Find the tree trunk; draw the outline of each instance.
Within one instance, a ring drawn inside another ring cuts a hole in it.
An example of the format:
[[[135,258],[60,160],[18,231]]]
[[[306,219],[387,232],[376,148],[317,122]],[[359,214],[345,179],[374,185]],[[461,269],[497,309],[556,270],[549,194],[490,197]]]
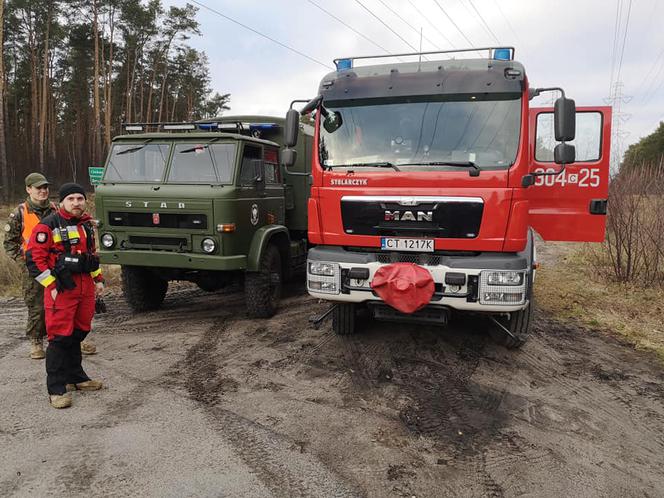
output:
[[[0,193],[5,203],[9,203],[10,199],[10,187],[6,154],[5,127],[4,115],[5,103],[5,79],[4,56],[4,0],[0,0],[0,174],[2,181],[3,189]]]
[[[92,160],[94,164],[98,164],[101,153],[101,130],[100,105],[99,82],[99,40],[98,17],[98,4],[97,0],[92,0],[93,16],[94,57],[93,92],[94,110],[93,137],[93,153]]]
[[[162,122],[162,114],[164,107],[164,103],[166,95],[166,89],[168,77],[168,64],[165,64],[164,71],[161,88],[161,92],[159,106],[159,110],[157,122]],[[166,113],[167,115],[167,108]]]
[[[45,172],[45,157],[47,122],[48,101],[49,75],[49,44],[50,28],[52,13],[52,8],[50,2],[47,13],[47,21],[44,42],[44,49],[43,57],[41,94],[39,126],[39,164],[41,172]]]
[[[105,80],[105,141],[106,151],[110,147],[112,130],[112,82],[114,55],[113,51],[114,31],[114,18],[115,12],[113,7],[111,6],[109,13],[109,55]]]

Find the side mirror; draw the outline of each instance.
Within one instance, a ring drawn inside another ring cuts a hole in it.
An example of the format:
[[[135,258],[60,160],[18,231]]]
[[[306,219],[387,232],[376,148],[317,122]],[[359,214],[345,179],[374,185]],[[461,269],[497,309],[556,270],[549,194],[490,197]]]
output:
[[[554,162],[557,164],[572,164],[575,160],[575,148],[573,145],[562,143],[557,145],[554,149]]]
[[[288,148],[281,151],[281,164],[286,167],[290,167],[294,165],[296,161],[297,157],[297,151],[293,149]]]
[[[297,144],[299,129],[299,117],[300,115],[298,111],[294,109],[291,109],[287,112],[284,133],[284,145],[287,147],[292,147]]]
[[[341,127],[342,123],[342,119],[340,113],[336,111],[328,112],[324,114],[323,126],[328,133],[332,133]]]
[[[257,190],[262,190],[265,188],[265,184],[264,165],[263,160],[259,159],[252,159],[251,162],[253,167],[254,173],[254,180]]]
[[[560,97],[555,102],[554,106],[555,140],[561,142],[574,140],[575,136],[576,113],[575,102],[573,99],[568,99],[564,97]]]

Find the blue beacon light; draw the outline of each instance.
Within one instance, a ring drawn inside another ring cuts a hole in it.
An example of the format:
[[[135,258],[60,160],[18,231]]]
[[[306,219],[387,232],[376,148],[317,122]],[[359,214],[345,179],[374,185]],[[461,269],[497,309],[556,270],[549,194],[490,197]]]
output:
[[[341,59],[336,62],[336,66],[338,71],[347,70],[352,68],[352,59]]]
[[[512,51],[508,48],[496,48],[493,52],[493,59],[495,60],[499,60],[508,61],[512,59],[511,52]]]

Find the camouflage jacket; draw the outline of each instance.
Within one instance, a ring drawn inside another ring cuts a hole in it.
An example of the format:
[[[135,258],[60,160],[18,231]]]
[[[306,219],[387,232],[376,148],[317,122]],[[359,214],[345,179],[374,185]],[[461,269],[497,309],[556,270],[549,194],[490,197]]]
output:
[[[22,237],[23,225],[22,213],[18,206],[11,212],[4,228],[4,240],[3,244],[5,252],[13,259],[18,262],[23,262],[23,251],[22,247],[23,241]],[[28,207],[29,211],[36,213],[40,219],[56,211],[55,205],[50,202],[45,207],[39,206],[34,203],[28,198],[25,202]]]

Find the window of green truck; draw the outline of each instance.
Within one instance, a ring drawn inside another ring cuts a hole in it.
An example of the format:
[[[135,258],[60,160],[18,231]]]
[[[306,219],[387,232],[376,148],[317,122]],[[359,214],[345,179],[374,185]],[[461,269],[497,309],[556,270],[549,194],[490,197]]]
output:
[[[445,169],[443,162],[471,161],[480,167],[495,169],[506,169],[515,161],[519,141],[521,117],[521,100],[517,94],[495,94],[480,98],[464,97],[453,100],[417,102],[401,101],[375,104],[365,101],[358,105],[351,103],[329,104],[328,111],[340,113],[342,125],[330,134],[321,126],[321,160],[323,165],[329,167],[341,167],[358,163],[390,162],[396,165],[419,170]]]
[[[230,184],[232,180],[236,154],[236,145],[232,143],[214,143],[210,144],[180,143],[176,144],[167,181],[171,183],[201,183],[205,184],[214,183]]]
[[[136,183],[148,183],[161,182],[169,154],[170,144],[143,143],[114,144],[105,169],[104,181],[109,182]]]

